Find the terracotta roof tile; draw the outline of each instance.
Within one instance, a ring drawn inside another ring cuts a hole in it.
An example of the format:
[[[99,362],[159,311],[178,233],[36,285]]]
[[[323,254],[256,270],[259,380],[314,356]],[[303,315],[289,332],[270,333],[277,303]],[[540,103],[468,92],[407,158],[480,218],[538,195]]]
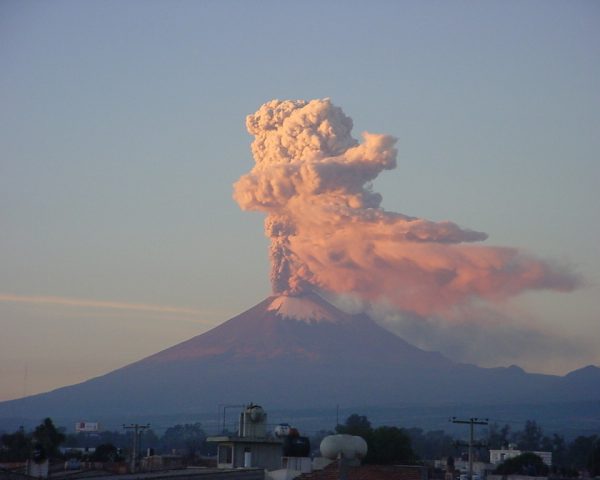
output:
[[[370,465],[362,465],[355,467],[348,467],[348,480],[421,480],[424,478],[423,474],[424,468],[416,466]],[[296,480],[335,480],[339,479],[339,467],[338,462],[334,462],[321,470],[317,470],[310,473],[299,476]]]

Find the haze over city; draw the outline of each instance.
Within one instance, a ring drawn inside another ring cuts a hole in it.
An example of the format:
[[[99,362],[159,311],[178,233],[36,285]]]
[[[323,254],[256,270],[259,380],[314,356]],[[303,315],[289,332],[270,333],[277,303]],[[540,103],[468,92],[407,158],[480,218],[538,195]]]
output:
[[[2,215],[0,294],[0,400],[16,398],[83,381],[132,362],[208,330],[272,294],[317,289],[348,311],[364,311],[412,344],[481,366],[519,365],[529,371],[559,374],[590,364],[600,364],[598,303],[600,274],[598,203],[599,161],[600,8],[593,2],[305,2],[60,2],[44,3],[5,1],[0,7],[0,97],[3,107],[0,172]],[[273,112],[309,111],[298,131],[309,131],[311,115],[328,117],[333,133],[304,168],[291,147],[283,157],[270,154]],[[376,220],[360,211],[342,221],[331,205],[383,210]],[[466,280],[454,289],[428,272],[432,265]],[[356,266],[356,279],[336,269],[344,255]],[[379,251],[378,263],[360,262],[361,252]],[[298,166],[277,170],[282,159]],[[353,235],[333,238],[343,227]],[[325,204],[310,195],[327,193]]]

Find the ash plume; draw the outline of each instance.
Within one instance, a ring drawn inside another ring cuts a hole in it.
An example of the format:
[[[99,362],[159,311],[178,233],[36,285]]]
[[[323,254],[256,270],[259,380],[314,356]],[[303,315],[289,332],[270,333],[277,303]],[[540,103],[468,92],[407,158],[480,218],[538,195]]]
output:
[[[251,147],[256,165],[234,184],[234,197],[242,209],[266,212],[265,231],[271,241],[272,285],[275,294],[298,295],[308,290],[336,293],[352,293],[367,301],[385,300],[401,310],[421,315],[438,315],[475,300],[499,301],[531,289],[573,290],[578,284],[578,278],[564,269],[521,252],[515,248],[484,246],[477,243],[487,239],[486,233],[465,229],[449,221],[436,222],[387,211],[381,207],[382,196],[373,191],[371,182],[383,171],[396,168],[396,139],[389,135],[363,132],[361,144],[351,136],[353,121],[328,99],[316,100],[270,101],[245,120],[248,132],[255,137]]]

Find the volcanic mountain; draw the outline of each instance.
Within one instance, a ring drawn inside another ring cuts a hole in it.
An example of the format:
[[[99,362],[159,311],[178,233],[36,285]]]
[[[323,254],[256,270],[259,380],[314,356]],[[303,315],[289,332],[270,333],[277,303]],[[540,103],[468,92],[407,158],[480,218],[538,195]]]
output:
[[[219,404],[255,401],[268,404],[270,408],[292,408],[330,406],[336,404],[386,406],[407,403],[427,405],[453,402],[494,403],[589,400],[600,399],[600,368],[588,367],[563,377],[527,373],[517,367],[487,369],[455,362],[438,353],[425,351],[413,346],[381,327],[364,314],[352,315],[343,312],[314,294],[299,296],[274,296],[205,333],[110,373],[81,383],[41,394],[0,404],[0,417],[71,416],[85,418],[95,415],[159,414],[198,411],[214,411]]]

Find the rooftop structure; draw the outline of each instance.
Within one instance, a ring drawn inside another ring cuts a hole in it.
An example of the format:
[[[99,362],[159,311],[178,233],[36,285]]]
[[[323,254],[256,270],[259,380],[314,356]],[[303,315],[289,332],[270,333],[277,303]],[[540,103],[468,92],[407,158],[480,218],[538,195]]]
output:
[[[282,440],[267,436],[267,414],[260,406],[250,403],[240,414],[238,435],[211,436],[207,438],[208,442],[217,443],[218,447],[217,454],[217,468],[225,468],[256,467],[271,470],[281,468],[282,446]]]

